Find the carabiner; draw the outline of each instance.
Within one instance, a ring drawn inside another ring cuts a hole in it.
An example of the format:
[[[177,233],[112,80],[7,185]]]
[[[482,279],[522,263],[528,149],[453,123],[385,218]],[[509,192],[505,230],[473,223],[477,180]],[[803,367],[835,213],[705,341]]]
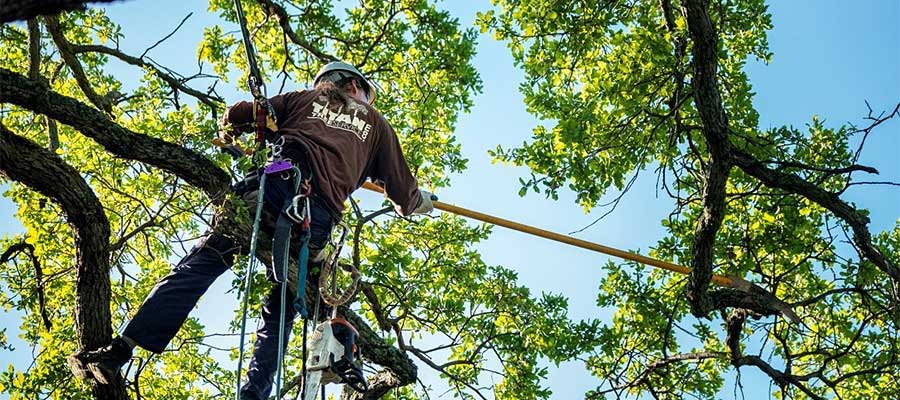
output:
[[[305,194],[298,194],[293,197],[291,205],[286,211],[286,215],[293,221],[299,224],[304,224],[309,216],[309,197]],[[301,200],[305,200],[303,205],[299,204]]]

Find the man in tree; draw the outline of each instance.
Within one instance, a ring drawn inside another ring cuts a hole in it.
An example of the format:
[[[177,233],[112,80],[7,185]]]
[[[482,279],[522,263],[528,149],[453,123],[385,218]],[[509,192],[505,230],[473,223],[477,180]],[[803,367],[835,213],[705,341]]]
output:
[[[349,195],[368,178],[381,182],[399,214],[429,213],[433,208],[429,193],[419,188],[408,167],[394,131],[385,119],[371,104],[375,96],[375,87],[352,65],[342,62],[333,62],[324,66],[314,79],[315,89],[278,95],[270,99],[271,108],[279,124],[278,132],[271,132],[267,140],[283,139],[281,156],[299,169],[312,190],[310,212],[310,259],[315,260],[324,247]],[[232,266],[235,254],[241,251],[232,239],[218,233],[214,229],[181,260],[171,273],[158,283],[120,336],[107,346],[98,350],[73,354],[68,360],[74,374],[82,378],[92,377],[105,384],[117,378],[120,368],[129,361],[135,345],[156,353],[162,352],[178,331],[199,298],[216,279]],[[246,383],[240,391],[244,399],[268,399],[278,362],[278,330],[281,307],[281,283],[275,282],[262,309],[262,323],[258,331]],[[265,211],[272,216],[282,213],[295,195],[293,181],[282,172],[268,179],[261,197],[249,179],[236,186],[245,199],[263,198]],[[224,124],[230,132],[223,132],[221,138],[228,142],[254,121],[254,104],[240,101],[224,114]],[[296,310],[287,306],[283,344],[287,344]],[[294,298],[297,288],[296,281],[288,280],[289,298]]]

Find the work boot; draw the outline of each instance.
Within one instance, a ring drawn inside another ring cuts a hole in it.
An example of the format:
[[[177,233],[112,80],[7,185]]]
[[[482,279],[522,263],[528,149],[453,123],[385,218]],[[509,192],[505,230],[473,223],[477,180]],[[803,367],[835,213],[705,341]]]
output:
[[[67,358],[68,363],[74,375],[81,379],[88,379],[92,378],[103,384],[110,384],[116,380],[120,373],[120,368],[130,361],[132,354],[132,348],[122,339],[117,337],[108,345],[97,350],[81,352],[72,355]]]

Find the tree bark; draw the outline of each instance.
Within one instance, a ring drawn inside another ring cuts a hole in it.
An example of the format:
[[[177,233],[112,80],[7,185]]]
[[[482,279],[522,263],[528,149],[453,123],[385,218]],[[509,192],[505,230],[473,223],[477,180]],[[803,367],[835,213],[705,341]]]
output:
[[[11,179],[19,182],[48,197],[61,206],[75,234],[77,278],[76,287],[76,332],[80,350],[93,350],[109,343],[112,338],[110,307],[109,250],[110,226],[99,199],[77,171],[58,157],[34,143],[13,133],[0,123],[0,170]],[[102,385],[92,382],[92,392],[96,399],[127,399],[124,382],[120,381],[110,385]]]
[[[707,12],[708,0],[687,0],[685,4],[688,26],[693,41],[692,56],[693,77],[692,82],[694,99],[703,124],[703,132],[710,154],[710,159],[704,172],[705,180],[702,195],[704,209],[696,228],[692,251],[691,272],[686,289],[692,312],[695,316],[706,317],[715,305],[707,292],[713,272],[715,240],[725,215],[725,195],[726,183],[732,166],[730,160],[730,145],[728,139],[728,120],[719,94],[716,76],[717,64],[718,37]]]
[[[347,386],[344,387],[341,394],[341,400],[374,400],[379,399],[388,393],[393,389],[410,383],[405,383],[398,377],[390,371],[382,370],[368,377],[368,390],[364,393],[360,393],[353,390]]]
[[[716,75],[718,56],[718,37],[708,13],[709,0],[685,0],[685,7],[688,26],[693,43],[692,55],[694,99],[703,124],[703,132],[710,154],[710,161],[705,172],[706,179],[702,195],[704,210],[697,227],[692,250],[692,272],[686,289],[692,312],[695,316],[704,317],[712,310],[728,304],[752,303],[752,297],[739,297],[740,294],[717,291],[713,297],[708,292],[712,271],[716,234],[721,226],[725,211],[725,187],[731,167],[736,166],[768,187],[786,190],[803,196],[827,209],[847,223],[852,229],[854,242],[862,255],[888,275],[892,282],[892,297],[895,304],[900,302],[900,268],[872,244],[871,235],[868,229],[869,218],[840,199],[837,194],[829,192],[795,175],[781,172],[770,168],[747,152],[731,147],[728,136],[729,129],[727,116],[719,92]],[[765,304],[753,303],[759,306],[766,308]]]

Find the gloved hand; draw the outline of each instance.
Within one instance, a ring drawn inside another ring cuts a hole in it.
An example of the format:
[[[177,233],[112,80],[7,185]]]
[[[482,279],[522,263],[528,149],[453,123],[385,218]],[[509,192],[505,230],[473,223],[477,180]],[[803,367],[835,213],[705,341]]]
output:
[[[220,146],[233,144],[235,138],[239,138],[243,134],[230,123],[228,119],[229,110],[227,110],[219,121],[217,135],[213,142]]]
[[[414,210],[413,210],[412,214],[428,214],[433,211],[434,207],[432,199],[433,194],[423,189],[420,189],[421,201],[418,207]]]

